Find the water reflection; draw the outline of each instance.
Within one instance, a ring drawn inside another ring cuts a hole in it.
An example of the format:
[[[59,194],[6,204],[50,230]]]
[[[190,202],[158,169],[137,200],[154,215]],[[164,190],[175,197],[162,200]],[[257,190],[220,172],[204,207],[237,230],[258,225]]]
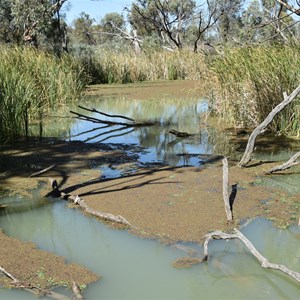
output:
[[[139,161],[143,163],[156,162],[172,165],[198,165],[202,160],[198,156],[202,154],[211,154],[211,146],[208,142],[208,138],[209,134],[207,128],[201,129],[199,125],[202,121],[202,115],[207,109],[207,102],[197,99],[163,99],[140,100],[141,101],[107,98],[99,98],[95,101],[85,103],[85,106],[92,107],[100,111],[114,115],[123,115],[135,120],[137,122],[153,122],[153,126],[130,127],[122,125],[109,126],[105,125],[96,127],[94,123],[83,121],[79,121],[72,125],[67,140],[80,140],[85,142],[119,144],[123,143],[137,145],[146,149],[146,151],[140,154]],[[192,134],[189,138],[179,138],[167,132],[171,129]],[[112,118],[94,113],[88,113],[89,117],[98,118],[107,121],[112,121]],[[113,121],[120,122],[125,120],[113,117]]]

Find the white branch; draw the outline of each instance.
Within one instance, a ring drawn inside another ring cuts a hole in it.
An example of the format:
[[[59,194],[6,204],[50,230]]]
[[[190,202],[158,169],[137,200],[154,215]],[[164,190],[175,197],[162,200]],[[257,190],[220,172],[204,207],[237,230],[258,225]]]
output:
[[[298,95],[300,91],[300,84],[288,97],[284,97],[284,100],[273,109],[262,123],[257,126],[253,131],[250,136],[243,156],[240,162],[239,161],[239,166],[243,167],[247,165],[251,159],[251,155],[254,149],[255,141],[257,136],[265,131],[266,127],[270,124],[277,113],[281,111],[281,110],[295,99]]]
[[[282,272],[288,275],[300,283],[300,273],[291,270],[285,266],[283,265],[271,263],[264,256],[260,254],[250,241],[237,229],[235,228],[234,230],[235,234],[228,234],[221,231],[215,231],[205,235],[204,250],[204,256],[203,260],[207,260],[208,258],[208,244],[211,239],[216,239],[214,238],[227,240],[230,239],[240,239],[245,245],[249,250],[256,258],[260,263],[263,268],[268,268],[281,271]]]
[[[233,218],[231,208],[230,210],[229,196],[228,189],[229,185],[228,172],[228,161],[226,157],[224,157],[222,161],[223,165],[223,198],[225,206],[225,210],[227,218],[227,222],[232,222]]]

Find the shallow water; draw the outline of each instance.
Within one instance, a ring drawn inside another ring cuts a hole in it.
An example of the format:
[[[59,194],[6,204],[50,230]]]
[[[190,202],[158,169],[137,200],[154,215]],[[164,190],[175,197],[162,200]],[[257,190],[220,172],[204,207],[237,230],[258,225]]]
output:
[[[40,248],[65,257],[67,261],[80,263],[103,277],[101,280],[89,286],[84,294],[86,299],[255,299],[297,299],[299,295],[299,286],[296,282],[279,272],[262,269],[241,243],[237,241],[212,241],[209,247],[211,257],[208,263],[197,265],[190,269],[175,269],[171,263],[176,259],[187,255],[184,252],[153,240],[144,240],[130,235],[125,231],[111,230],[95,219],[86,217],[78,210],[64,208],[67,204],[61,200],[36,199],[36,207],[30,206],[26,209],[2,212],[0,219],[0,226],[6,234],[27,241],[33,241]],[[275,229],[269,221],[257,219],[242,229],[243,233],[251,240],[258,250],[272,262],[284,264],[293,270],[300,271],[299,227],[292,227],[286,230]],[[10,291],[0,289],[0,299],[37,299],[26,292]],[[1,198],[1,203],[14,203],[18,205],[17,197]],[[187,245],[198,250],[200,257],[203,250],[197,245]]]
[[[0,226],[6,234],[27,241],[33,241],[40,248],[65,257],[70,262],[80,263],[103,277],[100,281],[89,286],[84,294],[86,299],[258,299],[299,299],[299,285],[291,279],[275,271],[262,269],[258,263],[238,241],[212,241],[210,247],[210,261],[189,269],[175,269],[171,263],[176,259],[187,255],[184,252],[152,240],[143,240],[130,235],[125,231],[112,230],[93,218],[89,218],[76,209],[68,209],[63,201],[36,197],[25,204],[17,197],[1,196],[0,204],[10,203],[10,208],[0,212]],[[93,107],[106,113],[127,115],[137,121],[148,120],[159,122],[155,126],[131,129],[123,129],[118,126],[107,128],[96,128],[104,126],[82,121],[76,122],[66,119],[50,124],[51,128],[44,128],[45,133],[55,129],[55,135],[70,140],[79,140],[89,142],[108,143],[112,148],[123,149],[136,155],[139,164],[160,163],[171,165],[199,165],[211,154],[236,155],[224,134],[202,125],[206,122],[203,114],[208,106],[200,99],[179,100],[175,99],[157,99],[137,101],[103,97],[85,99],[85,107]],[[253,243],[271,262],[284,264],[292,269],[300,272],[299,227],[291,227],[285,230],[273,228],[271,222],[258,219],[241,229]],[[0,299],[37,299],[26,292],[0,289]],[[101,165],[102,174],[108,178],[121,176],[120,170]],[[191,138],[179,139],[167,132],[170,128],[194,134]],[[285,149],[279,147],[272,157],[278,158]],[[198,249],[201,256],[202,249],[197,245],[187,245]],[[298,177],[293,178],[293,186],[297,186]],[[255,153],[259,157],[269,158],[264,154]],[[105,118],[96,114],[92,116]],[[271,184],[274,176],[270,176]],[[83,112],[77,108],[73,110]]]

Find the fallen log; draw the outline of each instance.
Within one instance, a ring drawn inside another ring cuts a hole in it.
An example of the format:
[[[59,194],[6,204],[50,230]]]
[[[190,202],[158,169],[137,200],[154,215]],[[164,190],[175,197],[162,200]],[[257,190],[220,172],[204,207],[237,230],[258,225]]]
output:
[[[70,298],[56,292],[54,292],[48,289],[43,289],[39,287],[19,280],[13,275],[0,266],[0,271],[12,280],[12,285],[16,288],[23,289],[32,293],[36,295],[37,296],[45,296],[58,300],[70,300]],[[80,298],[75,298],[78,299]]]
[[[78,205],[85,211],[90,214],[100,218],[101,219],[107,221],[117,223],[131,228],[134,226],[123,217],[119,215],[117,216],[113,215],[113,214],[97,211],[88,207],[88,206],[82,198],[78,195],[72,195],[64,193],[59,190],[59,186],[56,180],[51,178],[49,178],[49,180],[55,196],[59,197],[68,201],[70,201],[77,205]]]
[[[268,268],[281,271],[294,279],[298,282],[300,283],[300,273],[291,270],[285,266],[279,264],[271,263],[261,254],[260,254],[250,241],[237,229],[235,228],[233,234],[223,233],[225,232],[219,231],[215,231],[205,235],[204,248],[204,256],[202,259],[202,261],[208,260],[208,245],[210,240],[215,239],[222,239],[226,240],[231,239],[240,239],[245,245],[249,250],[256,258],[260,263],[263,268]]]
[[[270,169],[266,172],[266,174],[270,174],[278,171],[282,171],[288,169],[293,166],[298,165],[300,163],[299,161],[295,161],[300,157],[300,151],[295,154],[286,162],[278,166],[276,166]]]
[[[284,96],[284,100],[273,109],[262,123],[260,124],[254,129],[249,138],[248,141],[244,154],[242,158],[238,164],[240,167],[244,167],[249,163],[251,159],[251,155],[254,149],[255,141],[258,135],[262,133],[266,130],[266,127],[270,124],[277,113],[279,112],[296,98],[300,92],[300,84],[288,97],[285,93]]]

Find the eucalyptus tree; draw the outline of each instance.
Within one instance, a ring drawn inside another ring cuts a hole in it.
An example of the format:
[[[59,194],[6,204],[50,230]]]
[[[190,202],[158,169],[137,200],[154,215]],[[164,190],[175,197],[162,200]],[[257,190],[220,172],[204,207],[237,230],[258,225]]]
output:
[[[219,19],[217,23],[217,29],[219,36],[220,42],[225,43],[229,42],[236,34],[241,26],[241,16],[245,2],[245,0],[215,0],[215,4],[217,5],[219,13],[223,12]]]
[[[81,12],[78,18],[74,19],[72,25],[72,34],[74,41],[72,41],[76,44],[91,45],[95,45],[96,41],[93,35],[95,19],[93,18],[88,14],[84,12]]]
[[[295,8],[291,8],[287,3],[289,1],[273,0],[261,0],[259,3],[259,9],[256,9],[256,24],[251,24],[254,26],[252,27],[256,32],[256,42],[267,42],[271,43],[276,42],[288,42],[292,39],[295,39],[296,28],[295,24],[299,21],[294,20],[292,16],[297,11]],[[292,10],[288,11],[288,6]],[[250,13],[250,5],[248,10]],[[254,4],[254,1],[250,2]]]
[[[20,43],[22,40],[22,34],[13,23],[12,20],[13,20],[12,11],[11,0],[0,0],[0,21],[1,19],[0,28],[0,43]]]
[[[42,0],[38,1],[34,0],[0,0],[0,10],[1,22],[0,29],[1,41],[4,43],[20,43],[29,44],[37,47],[48,40],[50,37],[51,42],[55,41],[61,45],[61,48],[65,48],[66,42],[64,35],[64,27],[61,21],[60,11],[63,5],[68,0]]]
[[[196,1],[190,0],[137,0],[132,3],[132,5],[129,16],[129,19],[132,26],[137,29],[138,34],[141,35],[145,34],[150,35],[154,32],[158,35],[163,46],[174,46],[180,50],[183,46],[183,36],[189,25],[191,25],[191,21],[193,17],[196,6]]]

